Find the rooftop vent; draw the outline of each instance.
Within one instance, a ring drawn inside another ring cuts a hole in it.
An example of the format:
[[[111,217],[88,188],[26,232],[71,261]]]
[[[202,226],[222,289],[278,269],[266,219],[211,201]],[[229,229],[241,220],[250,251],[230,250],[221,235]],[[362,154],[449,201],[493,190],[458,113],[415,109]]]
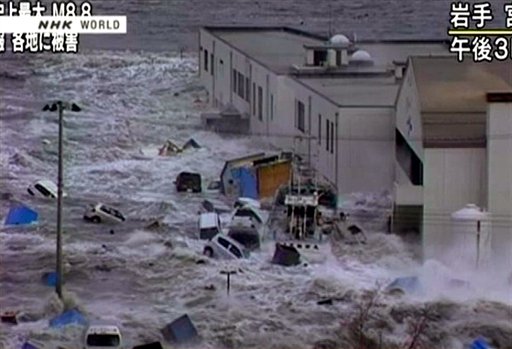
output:
[[[361,50],[356,50],[358,51],[354,52],[350,58],[350,62],[361,63],[373,63],[373,60],[371,56],[367,51]]]
[[[331,45],[348,45],[350,44],[350,40],[344,35],[340,34],[335,34],[337,35],[332,36],[329,41]]]

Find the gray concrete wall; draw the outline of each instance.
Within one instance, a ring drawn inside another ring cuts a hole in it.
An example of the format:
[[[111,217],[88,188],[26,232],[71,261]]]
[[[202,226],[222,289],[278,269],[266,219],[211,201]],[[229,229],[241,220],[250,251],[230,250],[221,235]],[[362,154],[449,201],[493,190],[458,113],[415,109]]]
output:
[[[397,99],[396,110],[396,128],[399,130],[420,159],[423,159],[423,138],[421,112],[419,99],[412,65],[409,64]]]
[[[492,103],[488,105],[487,120],[487,145],[488,167],[487,171],[488,175],[488,208],[491,215],[492,223],[492,249],[497,261],[503,265],[507,265],[509,269],[512,269],[512,103]]]
[[[394,120],[395,114],[393,108],[340,108],[338,132],[339,141],[338,145],[339,159],[338,181],[340,186],[340,193],[363,192],[376,192],[392,189],[394,178],[394,129]]]
[[[441,260],[454,248],[450,245],[451,237],[451,214],[471,202],[481,207],[485,207],[486,157],[485,149],[478,148],[450,149],[429,149],[424,150],[424,209],[423,234],[424,254],[425,258],[436,258]]]

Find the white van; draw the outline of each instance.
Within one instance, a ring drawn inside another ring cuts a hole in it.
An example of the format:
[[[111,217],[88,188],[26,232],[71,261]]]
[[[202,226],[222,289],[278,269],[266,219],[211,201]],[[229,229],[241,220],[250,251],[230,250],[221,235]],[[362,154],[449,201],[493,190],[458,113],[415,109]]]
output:
[[[113,325],[91,325],[87,330],[85,334],[84,343],[84,349],[118,349],[122,348],[122,338],[121,333],[118,327]]]
[[[27,188],[27,192],[32,196],[41,198],[45,198],[56,199],[58,195],[58,189],[56,184],[49,180],[39,180]],[[63,192],[63,197],[67,197],[66,193]]]
[[[206,244],[203,251],[203,254],[211,258],[227,259],[231,259],[248,258],[251,253],[246,249],[240,243],[233,239],[223,234],[218,234],[209,241]]]
[[[221,224],[220,219],[218,214],[213,212],[208,212],[200,214],[199,223],[199,238],[203,240],[209,240],[219,233],[221,233]]]
[[[105,205],[101,203],[97,203],[96,205],[89,205],[86,209],[83,218],[84,220],[95,223],[107,222],[114,223],[123,223],[126,219],[119,211],[111,207]]]

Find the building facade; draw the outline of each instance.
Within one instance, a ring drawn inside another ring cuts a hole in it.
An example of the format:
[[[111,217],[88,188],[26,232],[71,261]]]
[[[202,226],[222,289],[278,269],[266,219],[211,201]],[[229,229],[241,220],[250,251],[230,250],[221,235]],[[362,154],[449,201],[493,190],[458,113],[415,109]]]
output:
[[[340,194],[362,191],[372,192],[392,189],[394,181],[394,130],[395,104],[402,77],[402,71],[409,54],[434,54],[447,52],[443,42],[363,42],[353,43],[341,34],[329,39],[289,28],[209,27],[199,30],[200,79],[208,91],[212,106],[220,109],[232,106],[238,110],[243,118],[250,119],[251,134],[266,137],[270,143],[280,148],[300,154],[317,172],[325,180],[332,184]]]
[[[512,227],[512,108],[510,94],[512,90],[512,71],[506,62],[491,64],[460,63],[449,55],[447,43],[431,41],[352,42],[342,34],[327,38],[288,28],[209,27],[201,29],[199,38],[200,78],[209,93],[211,105],[217,108],[235,107],[249,121],[251,134],[260,135],[279,148],[300,154],[321,176],[335,187],[340,195],[356,192],[375,192],[387,190],[393,193],[394,204],[393,225],[396,232],[415,230],[422,233],[425,258],[436,257],[446,244],[443,237],[449,227],[450,214],[471,202],[489,211],[493,219],[493,247],[503,256],[511,255]]]

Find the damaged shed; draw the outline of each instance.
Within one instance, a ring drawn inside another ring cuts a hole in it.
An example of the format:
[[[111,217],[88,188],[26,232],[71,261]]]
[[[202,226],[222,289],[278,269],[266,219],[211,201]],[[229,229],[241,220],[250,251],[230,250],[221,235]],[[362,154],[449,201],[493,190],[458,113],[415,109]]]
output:
[[[226,161],[224,166],[221,172],[220,178],[221,182],[221,193],[228,196],[239,196],[241,191],[240,178],[242,177],[247,178],[247,188],[251,187],[252,180],[249,178],[253,176],[251,176],[248,170],[241,171],[236,169],[247,167],[252,167],[254,161],[265,157],[265,153],[258,153]],[[246,197],[246,195],[240,195]]]
[[[261,199],[273,197],[276,191],[279,187],[288,183],[290,179],[292,167],[291,160],[287,159],[280,159],[278,155],[265,156],[264,152],[245,157],[227,161],[221,173],[221,178],[222,194],[229,196],[234,196],[245,197],[255,199]]]

